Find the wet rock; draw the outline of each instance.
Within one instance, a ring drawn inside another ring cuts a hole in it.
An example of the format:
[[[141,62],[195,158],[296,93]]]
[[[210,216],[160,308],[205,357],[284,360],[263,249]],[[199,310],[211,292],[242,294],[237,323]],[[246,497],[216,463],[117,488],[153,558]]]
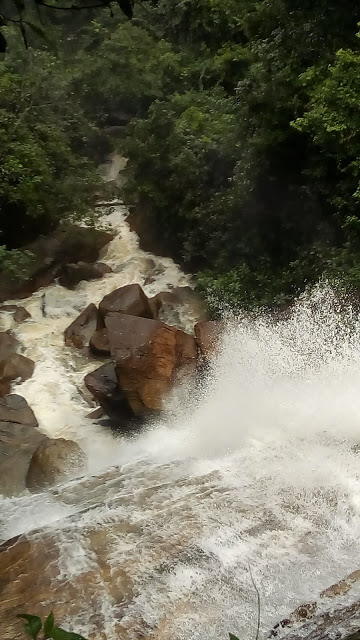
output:
[[[341,638],[346,638],[354,640],[353,636],[354,630],[359,628],[360,602],[358,598],[358,588],[360,580],[360,570],[356,570],[349,575],[321,592],[317,601],[301,605],[290,614],[288,618],[282,620],[273,627],[268,637],[272,638],[279,636],[284,637],[283,629],[287,628],[286,638],[297,640],[304,638],[310,640]],[[351,591],[354,586],[353,603],[348,606],[344,606],[343,596]],[[336,600],[340,599],[340,606],[336,606]]]
[[[101,406],[95,409],[95,410],[88,414],[86,416],[87,419],[96,420],[102,419],[104,415],[104,411]]]
[[[26,486],[32,491],[37,491],[64,481],[67,477],[75,477],[80,475],[84,472],[86,464],[86,457],[84,453],[77,443],[61,438],[57,439],[48,439],[41,443],[35,451],[32,456],[26,478]]]
[[[107,363],[85,376],[84,381],[87,388],[98,402],[106,414],[119,420],[119,427],[125,425],[133,416],[125,395],[119,387],[113,363]]]
[[[64,333],[65,342],[66,346],[73,347],[80,349],[88,346],[91,337],[95,331],[98,319],[98,312],[97,307],[93,304],[89,304],[81,313],[69,326]]]
[[[194,329],[195,333],[196,341],[200,351],[200,353],[204,360],[209,360],[214,353],[221,339],[222,334],[224,330],[224,326],[222,322],[212,321],[208,321],[206,322],[201,322],[196,324]]]
[[[169,291],[161,292],[149,300],[152,310],[154,318],[159,319],[167,324],[183,328],[184,322],[184,318],[188,319],[192,318],[194,322],[203,322],[208,320],[208,312],[206,303],[202,297],[190,287],[177,287]]]
[[[10,395],[5,398],[0,398],[0,493],[9,496],[17,495],[26,489],[25,481],[28,468],[33,453],[40,444],[48,438],[37,429],[37,421],[33,412],[23,397],[16,395]]]
[[[19,344],[18,340],[12,335],[10,331],[0,332],[0,361],[5,359],[10,355],[16,353],[17,347],[18,349]]]
[[[32,410],[22,396],[16,394],[12,394],[4,398],[0,398],[0,423],[9,422],[31,427],[36,427],[38,423]]]
[[[35,365],[34,361],[19,354],[12,354],[0,362],[0,395],[6,395],[10,390],[12,381],[24,382],[26,380],[32,377],[34,371]]]
[[[193,373],[196,367],[196,348],[194,338],[175,328],[156,320],[117,313],[107,315],[105,321],[108,333],[111,352],[119,385],[126,397],[131,408],[136,415],[142,415],[148,412],[162,410],[164,399],[171,389],[176,381]]]
[[[120,313],[147,318],[152,318],[152,313],[147,296],[146,296],[139,284],[130,284],[115,290],[103,298],[99,305],[99,312],[101,317],[104,318],[111,313]]]
[[[113,234],[100,230],[72,225],[60,227],[52,233],[39,239],[23,248],[34,254],[34,259],[29,268],[29,277],[27,281],[20,283],[18,278],[11,278],[5,273],[0,273],[0,302],[15,297],[20,298],[26,297],[35,291],[52,283],[59,275],[62,265],[79,261],[93,263],[98,259],[101,249],[113,239]]]
[[[0,306],[0,312],[3,312],[2,311],[11,313],[15,322],[20,323],[26,320],[27,319],[31,318],[31,315],[24,307],[15,305],[4,305]]]
[[[67,264],[63,266],[59,278],[59,282],[61,285],[70,289],[74,288],[79,282],[93,280],[102,278],[107,273],[113,272],[112,271],[111,267],[102,263],[93,264],[80,261],[81,262]]]
[[[110,356],[110,347],[108,337],[108,333],[106,328],[99,330],[95,331],[90,340],[89,346],[91,350],[95,355],[104,356]]]

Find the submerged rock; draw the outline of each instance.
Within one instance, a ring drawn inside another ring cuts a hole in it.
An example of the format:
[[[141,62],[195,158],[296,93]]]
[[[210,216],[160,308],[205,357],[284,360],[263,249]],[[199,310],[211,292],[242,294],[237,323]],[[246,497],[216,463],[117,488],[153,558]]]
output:
[[[103,298],[99,305],[99,312],[102,319],[111,313],[120,313],[147,318],[152,318],[153,316],[149,303],[149,301],[139,284],[130,284],[115,290]]]
[[[12,313],[13,318],[15,322],[20,323],[32,317],[31,316],[31,315],[24,307],[15,305],[9,305],[5,304],[0,306],[0,312],[3,312],[1,311]]]
[[[287,617],[274,626],[268,635],[269,638],[280,637],[289,640],[346,640],[358,640],[360,626],[359,622],[360,610],[359,590],[360,580],[360,570],[356,570],[343,579],[321,592],[317,601],[301,605]],[[348,595],[347,601],[343,598]]]
[[[85,469],[86,463],[86,456],[77,443],[61,438],[57,439],[47,439],[39,445],[32,456],[26,478],[26,486],[32,491],[37,491],[64,481],[69,477],[74,477],[82,474]]]
[[[93,304],[89,304],[69,326],[64,333],[65,342],[66,346],[73,347],[80,349],[88,346],[91,337],[96,329],[98,318],[98,312],[97,307]]]
[[[61,285],[70,289],[74,288],[79,282],[93,280],[102,278],[107,273],[111,273],[112,271],[111,267],[103,263],[97,263],[93,264],[80,261],[81,262],[66,264],[62,269],[59,278],[59,282]]]
[[[164,400],[176,381],[193,373],[196,368],[196,347],[194,338],[180,330],[166,325],[160,321],[117,313],[113,313],[104,318],[108,332],[110,347],[119,386],[124,393],[133,412],[138,415],[162,409]]]

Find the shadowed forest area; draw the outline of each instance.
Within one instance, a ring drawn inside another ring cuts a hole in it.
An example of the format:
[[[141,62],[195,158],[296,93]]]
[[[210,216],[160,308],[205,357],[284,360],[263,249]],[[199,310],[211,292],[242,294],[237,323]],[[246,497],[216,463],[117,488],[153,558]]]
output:
[[[30,257],[26,245],[63,222],[90,219],[102,189],[96,167],[114,149],[129,158],[125,199],[173,257],[196,275],[199,288],[233,306],[284,305],[322,276],[356,291],[360,288],[360,111],[360,63],[359,36],[360,6],[349,0],[156,0],[136,3],[131,21],[115,2],[105,8],[76,11],[55,11],[43,5],[1,2],[2,30],[8,48],[0,57],[0,235],[2,268],[22,274]]]

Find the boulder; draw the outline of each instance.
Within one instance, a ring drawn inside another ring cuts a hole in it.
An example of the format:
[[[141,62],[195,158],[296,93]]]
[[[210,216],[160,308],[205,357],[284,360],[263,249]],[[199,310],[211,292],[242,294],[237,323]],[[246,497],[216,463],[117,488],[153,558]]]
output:
[[[70,289],[74,288],[78,283],[84,280],[87,281],[102,278],[107,273],[113,272],[111,268],[103,263],[97,263],[93,264],[81,261],[76,263],[72,263],[64,265],[60,273],[59,280],[59,284]]]
[[[11,313],[15,322],[20,323],[26,320],[27,319],[32,318],[30,314],[24,307],[15,305],[5,305],[7,304],[0,306],[0,312],[4,311],[5,312]]]
[[[98,318],[98,314],[97,307],[93,304],[89,304],[69,326],[64,333],[65,342],[66,346],[73,347],[80,349],[88,346],[91,337],[96,329]]]
[[[19,424],[31,427],[36,427],[38,423],[32,410],[23,397],[16,394],[12,394],[4,398],[0,398],[0,424],[7,422]]]
[[[137,284],[130,284],[115,290],[103,298],[99,305],[99,310],[100,316],[103,320],[109,313],[120,313],[147,318],[151,318],[153,317],[149,302],[147,297],[140,286]]]
[[[153,313],[153,317],[173,326],[177,326],[182,329],[189,318],[194,322],[202,322],[208,320],[208,312],[206,303],[202,297],[190,287],[177,287],[169,291],[161,292],[149,300],[150,305]]]
[[[196,324],[194,330],[197,344],[201,355],[204,360],[209,360],[214,353],[221,339],[224,328],[224,323],[217,321],[208,321],[206,322],[201,322]]]
[[[70,477],[74,477],[82,474],[85,468],[86,462],[86,457],[84,453],[77,443],[61,438],[57,439],[48,439],[41,443],[35,451],[32,456],[26,478],[26,486],[32,491],[37,491],[59,483]]]
[[[10,390],[12,381],[16,381],[23,382],[32,377],[34,371],[35,365],[34,361],[19,354],[12,354],[0,362],[0,395],[6,395]]]
[[[8,273],[0,273],[0,302],[16,297],[21,298],[27,297],[32,293],[42,287],[48,286],[59,275],[62,265],[74,262],[81,261],[92,263],[98,259],[101,249],[113,239],[113,234],[101,230],[73,225],[63,225],[48,235],[40,237],[35,241],[23,247],[32,253],[34,258],[29,267],[29,278],[24,282],[15,277],[9,277]]]
[[[5,398],[0,398],[0,493],[10,496],[17,495],[26,489],[25,479],[32,455],[38,446],[48,438],[37,429],[37,421],[33,412],[23,397],[16,395],[10,395]]]
[[[86,416],[87,419],[96,420],[98,420],[104,417],[104,410],[101,408],[103,407],[97,407],[97,408],[88,414]]]
[[[94,371],[86,375],[84,381],[87,388],[98,402],[105,413],[111,417],[127,422],[131,419],[133,415],[125,396],[123,392],[119,387],[113,363],[108,363],[103,365]]]
[[[136,415],[142,415],[146,413],[161,410],[163,406],[163,401],[173,386],[174,382],[194,372],[196,367],[196,347],[194,338],[175,328],[166,325],[160,321],[123,314],[115,313],[106,316],[105,321],[108,333],[111,352],[119,385],[126,397],[131,408]]]
[[[95,355],[104,356],[110,356],[110,347],[108,337],[107,329],[106,328],[95,331],[90,340],[89,346],[91,350]]]
[[[15,353],[19,345],[18,340],[12,335],[10,331],[0,332],[0,361],[5,359],[10,355]]]

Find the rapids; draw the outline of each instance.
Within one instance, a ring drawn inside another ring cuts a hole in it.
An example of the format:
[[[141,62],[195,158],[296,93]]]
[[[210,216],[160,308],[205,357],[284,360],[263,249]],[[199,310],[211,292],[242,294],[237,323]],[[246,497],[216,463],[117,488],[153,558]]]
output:
[[[338,309],[332,292],[319,286],[311,297],[303,296],[287,319],[280,322],[266,316],[230,319],[222,347],[202,388],[174,394],[164,419],[134,437],[118,437],[85,417],[90,409],[81,392],[83,376],[98,365],[64,346],[63,330],[89,302],[98,303],[106,293],[129,282],[143,283],[152,258],[159,274],[144,290],[149,296],[172,286],[189,285],[189,280],[171,260],[150,256],[139,249],[138,239],[126,224],[126,209],[118,204],[106,220],[118,233],[100,258],[115,270],[98,281],[82,283],[73,292],[54,284],[21,302],[33,317],[15,329],[25,354],[37,362],[34,377],[15,389],[29,401],[45,434],[77,440],[89,456],[88,476],[42,494],[0,499],[0,530],[3,541],[24,532],[35,540],[50,534],[59,551],[59,579],[73,583],[77,577],[97,568],[97,558],[90,548],[90,532],[110,533],[107,560],[115,573],[120,566],[133,584],[133,597],[121,610],[106,585],[98,578],[98,618],[92,618],[94,603],[80,587],[77,593],[77,616],[66,620],[77,632],[114,640],[120,636],[117,625],[120,618],[126,638],[150,637],[179,639],[220,640],[231,630],[244,640],[256,637],[257,603],[249,566],[261,597],[261,630],[263,634],[301,603],[315,600],[320,591],[360,566],[360,325],[351,312]],[[12,326],[8,315],[1,314],[2,330]],[[183,317],[182,323],[190,331],[195,318]],[[41,300],[45,293],[46,318],[41,313]]]

